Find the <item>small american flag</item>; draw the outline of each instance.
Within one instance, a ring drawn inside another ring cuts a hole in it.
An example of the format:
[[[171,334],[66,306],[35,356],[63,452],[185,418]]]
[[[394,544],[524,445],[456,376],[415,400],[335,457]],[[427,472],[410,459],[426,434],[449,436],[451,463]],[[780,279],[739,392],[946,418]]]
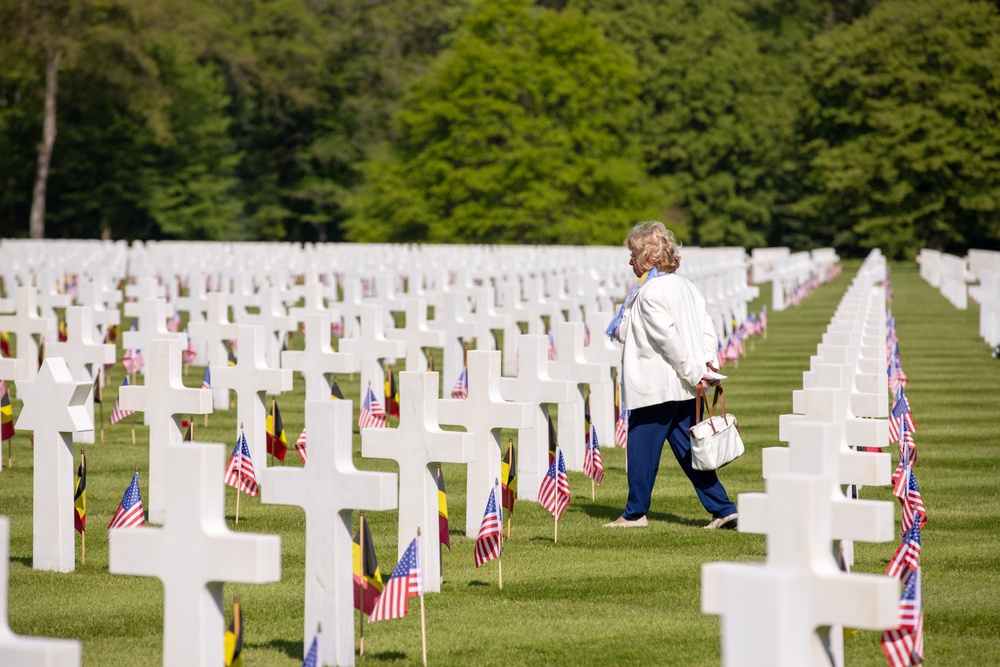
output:
[[[256,479],[252,460],[245,434],[241,431],[228,463],[225,474],[225,483],[252,496],[258,496],[259,489]]]
[[[386,421],[386,416],[371,387],[369,385],[366,395],[359,412],[358,424],[359,428],[374,428],[385,427]]]
[[[912,467],[908,467],[908,471],[906,492],[905,496],[901,499],[902,507],[902,518],[901,522],[903,534],[907,533],[914,524],[918,525],[922,528],[927,521],[927,515],[918,486],[916,482]]]
[[[120,392],[118,397],[115,402],[110,417],[110,424],[112,425],[129,415],[133,414],[133,411],[121,408],[120,403]],[[129,386],[128,376],[126,376],[121,387]]]
[[[464,368],[453,386],[451,394],[452,399],[468,399],[468,377],[467,368]]]
[[[500,557],[502,550],[502,507],[497,497],[498,486],[494,486],[491,490],[488,498],[484,515],[475,545],[475,563],[477,568],[490,561]]]
[[[404,617],[408,614],[408,601],[409,597],[422,594],[422,578],[419,554],[419,538],[416,538],[410,543],[385,586],[368,619],[368,623]]]
[[[590,436],[587,443],[583,463],[583,471],[587,477],[591,478],[598,485],[602,484],[604,473],[602,459],[595,426],[591,423]]]
[[[905,466],[911,466],[916,462],[917,452],[915,442],[905,419],[901,424],[901,435],[899,441],[899,459]]]
[[[144,366],[144,360],[141,350],[137,349],[128,349],[123,353],[122,362],[127,374],[133,374],[141,370]]]
[[[304,428],[295,443],[295,448],[304,465],[306,462],[306,441],[307,443],[306,429]]]
[[[548,342],[548,350],[547,357],[549,361],[557,360],[557,352],[552,331],[550,329],[547,334]]]
[[[628,410],[621,409],[616,424],[615,438],[617,446],[624,447],[627,445],[628,435]]]
[[[206,365],[205,373],[203,377],[202,386],[203,389],[212,389],[211,383],[211,379],[210,368]]]
[[[197,352],[194,346],[190,334],[187,337],[187,345],[183,352],[183,363],[187,366],[191,366],[194,362],[197,356]]]
[[[170,332],[175,332],[179,331],[181,323],[181,318],[178,311],[175,309],[172,316],[168,320],[166,324],[167,330]]]
[[[140,526],[145,525],[145,517],[138,482],[138,473],[135,472],[130,484],[126,490],[120,503],[108,527],[108,538],[112,529]]]
[[[909,667],[923,663],[923,620],[920,570],[918,568],[909,578],[905,586],[900,602],[900,627],[883,632],[881,643],[884,652],[891,667]]]
[[[309,649],[305,657],[302,667],[318,667],[323,664],[320,658],[319,640],[320,636],[320,629],[317,627],[317,632],[313,639]]]
[[[906,534],[901,544],[889,562],[886,573],[901,580],[906,580],[908,576],[919,568],[921,546],[920,541],[920,527],[918,523],[914,523]]]
[[[570,492],[565,464],[561,449],[557,445],[555,458],[550,465],[549,469],[542,481],[538,495],[538,501],[559,520],[570,502]]]

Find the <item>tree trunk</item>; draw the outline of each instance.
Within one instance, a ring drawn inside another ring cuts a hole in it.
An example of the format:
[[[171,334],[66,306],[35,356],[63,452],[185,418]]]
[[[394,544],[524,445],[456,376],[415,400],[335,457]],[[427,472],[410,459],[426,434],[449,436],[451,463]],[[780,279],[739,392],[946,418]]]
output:
[[[56,102],[58,82],[58,73],[62,54],[61,50],[46,48],[46,83],[42,142],[39,146],[38,164],[29,223],[29,234],[31,239],[40,239],[45,237],[45,214],[47,182],[57,130],[56,121]]]

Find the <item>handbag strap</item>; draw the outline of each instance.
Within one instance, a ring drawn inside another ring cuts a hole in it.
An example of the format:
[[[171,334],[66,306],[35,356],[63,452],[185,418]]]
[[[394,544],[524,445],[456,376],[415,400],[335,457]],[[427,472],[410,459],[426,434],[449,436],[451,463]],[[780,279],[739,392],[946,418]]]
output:
[[[726,416],[726,410],[724,394],[721,384],[715,387],[712,404],[710,410],[710,417],[713,418],[716,416],[716,406],[721,402],[724,423],[728,426],[728,420]],[[707,396],[704,389],[700,382],[696,387],[696,419],[695,424],[702,423],[702,404],[707,402]],[[717,433],[714,424],[710,418],[709,424],[712,429],[714,435]]]

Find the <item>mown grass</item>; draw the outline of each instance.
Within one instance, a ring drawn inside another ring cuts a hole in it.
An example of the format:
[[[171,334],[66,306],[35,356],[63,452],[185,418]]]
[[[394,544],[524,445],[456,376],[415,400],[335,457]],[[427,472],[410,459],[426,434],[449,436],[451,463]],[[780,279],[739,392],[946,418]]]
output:
[[[496,563],[475,569],[471,541],[461,535],[465,508],[464,467],[446,463],[452,549],[443,553],[443,591],[426,597],[429,660],[438,665],[719,665],[719,618],[700,613],[700,566],[709,561],[764,561],[764,536],[701,530],[708,518],[669,453],[663,461],[647,530],[609,532],[600,526],[620,513],[627,493],[622,450],[605,448],[606,479],[591,502],[589,481],[576,472],[569,475],[573,497],[553,545],[553,518],[535,503],[518,502],[503,560],[504,590],[497,589]],[[895,303],[904,367],[910,379],[908,393],[917,423],[918,479],[930,518],[923,537],[924,591],[927,665],[1000,664],[998,453],[995,421],[1000,403],[1000,367],[977,334],[978,308],[958,312],[917,276],[915,265],[894,266]],[[88,446],[88,562],[69,575],[31,570],[31,453],[27,432],[16,435],[14,468],[0,472],[0,513],[12,518],[9,623],[18,634],[79,638],[87,666],[156,664],[162,661],[162,586],[157,580],[108,574],[105,530],[136,465],[146,469],[145,427],[137,426],[140,445],[132,446],[128,425],[106,427],[106,443]],[[759,450],[777,444],[778,415],[791,411],[791,397],[857,264],[795,308],[769,315],[768,339],[757,339],[739,368],[726,367],[729,409],[739,416],[748,453],[721,473],[731,496],[763,490]],[[226,610],[235,591],[242,596],[246,624],[244,665],[290,666],[302,662],[304,515],[299,509],[263,504],[243,496],[239,529],[282,536],[282,580],[270,585],[226,584]],[[366,655],[358,665],[406,665],[420,663],[419,614],[409,618],[366,626]],[[396,562],[396,512],[369,513],[379,560],[386,578]],[[235,436],[235,410],[195,418],[197,440],[224,443],[228,454]],[[862,631],[846,643],[847,665],[884,666],[878,632]],[[897,545],[857,543],[855,571],[881,573]],[[301,379],[296,378],[295,391],[278,399],[290,441],[303,425]],[[394,463],[360,459],[360,439],[355,430],[355,461],[359,468],[394,470]],[[105,407],[107,417],[121,379],[120,365],[111,373]],[[864,498],[893,500],[888,488],[865,488]],[[338,378],[348,397],[358,394],[357,377]],[[233,490],[225,487],[230,526],[236,509]],[[202,370],[191,369],[186,384],[198,386]],[[755,311],[770,295],[765,285]]]

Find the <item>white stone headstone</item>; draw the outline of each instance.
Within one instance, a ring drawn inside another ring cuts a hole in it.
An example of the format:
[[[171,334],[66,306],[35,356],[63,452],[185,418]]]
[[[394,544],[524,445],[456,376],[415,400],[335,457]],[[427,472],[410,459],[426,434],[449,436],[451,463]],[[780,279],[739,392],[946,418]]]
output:
[[[37,303],[35,290],[29,286],[21,286],[14,291],[15,313],[11,315],[0,315],[0,331],[6,331],[14,334],[16,345],[16,357],[25,363],[25,379],[33,380],[38,372],[39,341],[34,338],[36,334],[41,338],[48,336],[56,330],[56,320],[49,316],[40,316]]]
[[[149,488],[146,508],[151,522],[162,523],[166,515],[165,465],[166,445],[180,443],[183,439],[181,416],[212,413],[211,390],[185,387],[182,380],[181,357],[182,345],[177,339],[154,339],[149,342],[149,356],[144,385],[130,385],[121,387],[119,395],[120,406],[125,410],[144,413],[144,424],[149,425]]]
[[[381,360],[392,360],[405,355],[404,342],[386,339],[384,319],[387,315],[382,306],[366,305],[360,308],[361,323],[359,337],[340,339],[339,352],[355,355],[360,366],[360,400],[363,400],[369,386],[380,388],[384,387],[385,375]]]
[[[172,332],[166,329],[166,300],[161,298],[147,298],[135,304],[136,320],[136,331],[125,331],[122,336],[122,345],[123,349],[139,350],[145,360],[149,353],[151,339],[170,339],[179,341],[182,346],[186,346],[187,336],[181,332]],[[149,372],[149,365],[145,364],[141,371],[144,375]]]
[[[400,408],[399,427],[394,429],[370,428],[361,430],[363,457],[395,460],[399,466],[399,497],[398,554],[402,556],[413,536],[420,530],[424,591],[435,592],[440,590],[440,566],[438,510],[438,489],[436,479],[436,465],[441,462],[469,463],[474,455],[474,437],[469,433],[447,432],[440,429],[438,417],[438,373],[405,371],[399,374]]]
[[[360,368],[357,358],[352,354],[332,351],[330,317],[326,314],[308,314],[304,316],[305,328],[305,348],[301,350],[288,350],[281,352],[281,368],[301,372],[305,378],[305,392],[306,400],[328,400],[331,394],[332,383],[327,374],[357,372]]]
[[[478,499],[486,497],[501,473],[501,446],[499,428],[524,429],[534,424],[532,405],[504,400],[500,390],[501,353],[496,351],[476,351],[468,352],[468,378],[469,390],[467,399],[443,399],[438,403],[441,424],[464,426],[475,438],[475,458],[467,466],[467,507],[465,524],[466,536],[475,539],[478,535],[482,517],[474,508],[478,506]]]
[[[8,517],[0,517],[0,665],[7,667],[78,667],[81,663],[81,645],[79,641],[73,640],[18,636],[11,631],[8,620],[9,548],[10,526]]]
[[[34,431],[33,464],[33,565],[34,569],[70,572],[75,569],[75,540],[73,516],[74,476],[73,433],[94,429],[93,419],[86,409],[87,396],[92,390],[92,382],[74,380],[64,360],[58,357],[46,359],[34,380],[20,380],[17,386],[23,406],[16,423],[16,429]]]
[[[277,288],[264,287],[259,291],[260,301],[260,308],[258,313],[254,314],[244,312],[235,317],[237,324],[257,325],[262,326],[265,332],[265,360],[271,368],[280,368],[280,355],[286,334],[295,331],[295,319],[289,316],[282,300],[282,291]]]
[[[224,446],[217,443],[182,443],[168,445],[166,451],[166,515],[163,527],[142,526],[111,531],[109,550],[109,569],[110,573],[156,577],[164,584],[163,667],[216,667],[223,664],[224,615],[222,609],[223,582],[269,583],[280,580],[281,559],[280,538],[276,536],[231,532],[226,525],[223,476],[226,453]]]
[[[586,437],[584,396],[582,384],[597,385],[610,383],[610,366],[587,361],[584,355],[584,324],[580,322],[560,322],[555,325],[553,335],[558,354],[556,359],[549,362],[549,374],[553,379],[569,381],[576,385],[577,389],[571,401],[558,403],[558,436],[567,469],[573,471],[582,471]]]
[[[395,510],[397,489],[396,476],[390,473],[358,471],[352,463],[352,401],[331,401],[327,396],[320,400],[307,400],[305,404],[306,430],[309,434],[309,463],[302,468],[286,467],[267,469],[261,489],[262,501],[267,504],[295,505],[304,508],[306,516],[304,641],[307,645],[319,624],[323,628],[320,650],[325,665],[354,665],[354,629],[352,557],[352,510]],[[308,319],[328,320],[328,316],[308,315]]]
[[[228,350],[225,342],[235,339],[237,334],[236,324],[229,320],[228,294],[222,292],[212,292],[206,296],[206,317],[204,322],[189,322],[188,330],[192,336],[206,342],[207,348],[207,366],[212,367],[221,367],[228,364]],[[223,387],[218,387],[213,383],[212,389],[213,395],[213,404],[216,409],[223,410],[228,409],[228,391]]]
[[[423,298],[410,297],[402,300],[404,305],[405,319],[404,327],[400,329],[390,328],[386,333],[386,339],[403,341],[405,348],[406,370],[413,371],[422,371],[428,369],[427,356],[423,349],[427,347],[444,348],[445,335],[443,331],[429,329],[427,323],[427,301]]]
[[[439,312],[435,312],[435,319],[428,324],[429,328],[445,332],[442,369],[445,391],[459,378],[464,366],[464,353],[463,340],[470,340],[474,334],[473,324],[467,319],[466,297],[453,293],[445,293],[442,297],[442,305]]]

